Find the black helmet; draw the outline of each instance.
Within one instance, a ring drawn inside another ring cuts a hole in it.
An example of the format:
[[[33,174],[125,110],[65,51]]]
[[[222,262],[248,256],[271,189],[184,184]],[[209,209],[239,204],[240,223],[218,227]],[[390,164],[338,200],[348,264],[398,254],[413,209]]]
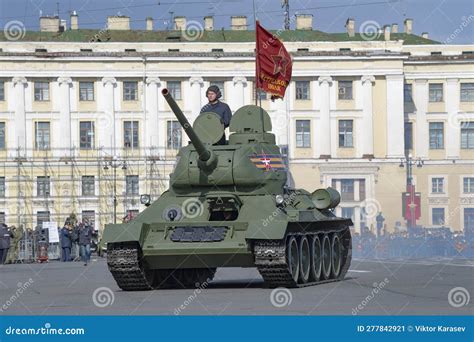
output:
[[[211,91],[215,93],[216,93],[217,97],[217,99],[221,98],[222,95],[220,90],[218,86],[216,85],[211,85],[211,87],[210,85],[206,91],[206,97],[209,91]]]

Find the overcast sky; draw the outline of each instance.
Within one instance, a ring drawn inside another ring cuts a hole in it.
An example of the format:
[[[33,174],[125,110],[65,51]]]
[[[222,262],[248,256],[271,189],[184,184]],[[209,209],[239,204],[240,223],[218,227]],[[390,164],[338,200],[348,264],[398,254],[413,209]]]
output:
[[[58,2],[60,16],[64,19],[69,19],[69,11],[76,10],[79,16],[79,26],[83,28],[103,28],[108,15],[126,15],[131,17],[131,25],[133,29],[145,29],[145,17],[150,16],[155,19],[155,29],[165,29],[170,21],[172,11],[175,16],[185,16],[190,20],[202,21],[204,15],[215,15],[215,29],[230,28],[230,15],[247,15],[250,30],[254,28],[252,0],[165,0],[161,1],[153,0],[0,0],[0,27],[3,29],[7,23],[13,20],[22,21],[27,30],[38,30],[40,15],[51,15],[57,13]],[[288,0],[290,4],[290,16],[296,12],[313,15],[313,29],[329,32],[343,32],[346,19],[352,16],[356,21],[356,31],[364,22],[373,21],[381,27],[386,24],[398,23],[402,32],[404,18],[414,18],[414,33],[429,32],[430,38],[444,42],[450,37],[450,44],[472,44],[474,40],[474,0],[296,0]],[[284,12],[281,6],[282,0],[255,0],[257,16],[264,26],[271,29],[283,28]]]

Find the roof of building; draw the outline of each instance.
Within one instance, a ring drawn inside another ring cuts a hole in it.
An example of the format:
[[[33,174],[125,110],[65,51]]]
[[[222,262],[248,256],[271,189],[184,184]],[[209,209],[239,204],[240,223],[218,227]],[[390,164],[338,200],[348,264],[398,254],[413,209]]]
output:
[[[76,42],[184,42],[188,41],[205,42],[253,42],[255,39],[255,31],[245,31],[221,30],[198,32],[200,31],[189,31],[185,32],[177,31],[157,31],[135,30],[104,30],[81,29],[79,30],[67,30],[63,32],[49,32],[27,31],[22,38],[15,41]],[[316,30],[291,30],[290,31],[272,32],[277,34],[283,41],[292,42],[297,42],[301,41],[305,42],[316,41],[335,42],[358,41],[384,41],[384,34],[380,33],[375,36],[367,37],[358,33],[351,37],[346,33],[327,33]],[[400,33],[391,33],[391,40],[403,40],[404,44],[408,45],[431,44],[440,44],[439,42],[412,34]],[[9,40],[4,33],[0,33],[0,41],[5,41]]]

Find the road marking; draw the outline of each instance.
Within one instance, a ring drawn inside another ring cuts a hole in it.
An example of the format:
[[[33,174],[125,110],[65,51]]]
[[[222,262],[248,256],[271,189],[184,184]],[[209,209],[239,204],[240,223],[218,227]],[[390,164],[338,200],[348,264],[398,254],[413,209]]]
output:
[[[402,264],[407,264],[422,265],[426,266],[445,265],[451,266],[470,267],[474,267],[474,264],[459,264],[447,263],[432,261],[431,262],[427,261],[423,262],[424,261],[418,261],[401,260],[397,261],[379,260],[357,259],[358,261],[365,262],[381,263]]]
[[[350,270],[348,272],[364,273],[371,273],[371,271],[361,270]]]

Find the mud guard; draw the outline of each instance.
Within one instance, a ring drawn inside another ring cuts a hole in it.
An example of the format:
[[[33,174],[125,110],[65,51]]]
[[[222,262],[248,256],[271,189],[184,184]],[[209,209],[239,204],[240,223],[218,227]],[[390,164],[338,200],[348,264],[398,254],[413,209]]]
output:
[[[138,242],[142,246],[147,233],[150,227],[149,224],[143,223],[137,221],[124,224],[106,224],[103,235],[103,241],[106,243],[131,242]]]

